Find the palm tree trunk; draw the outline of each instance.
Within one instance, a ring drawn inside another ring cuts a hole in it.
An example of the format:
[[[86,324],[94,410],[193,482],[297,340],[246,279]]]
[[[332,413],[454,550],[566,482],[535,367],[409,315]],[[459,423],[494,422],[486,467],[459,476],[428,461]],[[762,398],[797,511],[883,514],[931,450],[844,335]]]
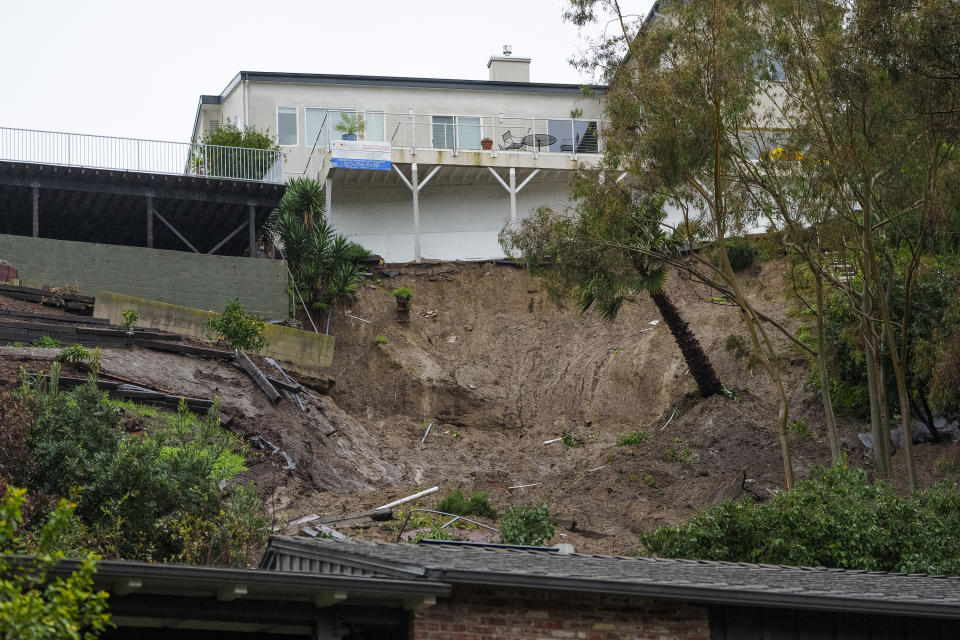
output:
[[[713,367],[695,335],[668,296],[664,291],[650,294],[664,321],[670,330],[696,382],[700,394],[704,397],[722,393],[723,388]]]

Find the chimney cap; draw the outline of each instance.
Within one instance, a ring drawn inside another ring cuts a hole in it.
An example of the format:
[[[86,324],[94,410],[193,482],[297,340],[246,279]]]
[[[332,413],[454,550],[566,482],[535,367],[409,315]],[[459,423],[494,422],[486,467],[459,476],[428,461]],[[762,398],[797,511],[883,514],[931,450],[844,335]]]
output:
[[[503,55],[508,57],[512,55],[512,46],[508,44],[504,44],[506,45],[503,45]]]

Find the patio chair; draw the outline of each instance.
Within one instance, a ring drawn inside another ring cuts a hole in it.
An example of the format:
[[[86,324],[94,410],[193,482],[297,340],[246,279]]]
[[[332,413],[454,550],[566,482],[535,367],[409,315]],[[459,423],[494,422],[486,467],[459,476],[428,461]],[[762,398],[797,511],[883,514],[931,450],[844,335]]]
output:
[[[519,140],[513,137],[511,131],[507,130],[502,136],[503,144],[499,145],[501,150],[520,150],[524,149],[526,145],[523,142],[522,138]]]
[[[564,139],[561,141],[560,152],[573,152],[580,143],[580,135],[576,134],[574,139]]]

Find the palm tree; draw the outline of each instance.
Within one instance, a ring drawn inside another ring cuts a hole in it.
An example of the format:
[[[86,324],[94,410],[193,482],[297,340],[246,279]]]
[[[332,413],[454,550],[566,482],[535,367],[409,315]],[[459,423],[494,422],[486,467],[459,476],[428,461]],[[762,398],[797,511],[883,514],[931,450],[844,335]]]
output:
[[[723,387],[706,353],[665,290],[668,272],[667,266],[654,257],[669,251],[672,241],[663,228],[663,197],[652,195],[638,197],[618,183],[603,183],[592,176],[580,175],[573,181],[573,194],[577,201],[576,210],[571,214],[558,213],[546,208],[539,209],[515,227],[507,227],[501,232],[500,241],[507,254],[519,258],[531,274],[540,276],[552,294],[576,298],[579,310],[585,312],[595,305],[603,320],[611,322],[616,319],[624,302],[644,293],[651,297],[681,352],[702,396],[706,397],[723,392]]]
[[[308,178],[299,178],[291,181],[278,209],[274,211],[267,223],[267,229],[284,249],[294,286],[305,292],[311,308],[327,312],[326,333],[328,333],[334,307],[353,298],[362,279],[362,271],[356,263],[357,256],[368,254],[364,249],[336,232],[334,227],[325,217],[324,192],[318,181]]]

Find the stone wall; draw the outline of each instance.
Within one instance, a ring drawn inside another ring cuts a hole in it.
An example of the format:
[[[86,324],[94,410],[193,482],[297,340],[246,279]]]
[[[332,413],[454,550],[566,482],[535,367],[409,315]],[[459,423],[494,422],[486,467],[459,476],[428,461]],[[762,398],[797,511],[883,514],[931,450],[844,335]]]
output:
[[[44,285],[59,286],[77,283],[84,294],[92,296],[102,289],[138,297],[212,311],[221,311],[229,299],[237,296],[247,310],[271,318],[284,318],[288,315],[287,270],[285,261],[254,258],[222,256],[114,245],[109,245],[0,234],[0,258],[18,270],[21,285],[39,287]]]
[[[704,607],[674,601],[574,593],[568,595],[554,591],[456,587],[449,598],[438,599],[436,605],[420,609],[414,614],[412,638],[416,640],[517,640],[533,638],[551,639],[612,640],[708,640],[710,636],[708,610]]]
[[[117,325],[122,324],[122,310],[133,309],[140,315],[136,326],[143,328],[153,328],[200,339],[213,337],[213,331],[206,326],[207,320],[218,315],[207,311],[104,291],[97,291],[94,317],[106,319]],[[269,343],[263,354],[284,362],[291,370],[314,376],[323,376],[322,368],[332,365],[335,340],[333,336],[277,325],[268,324],[264,328],[264,336]]]

